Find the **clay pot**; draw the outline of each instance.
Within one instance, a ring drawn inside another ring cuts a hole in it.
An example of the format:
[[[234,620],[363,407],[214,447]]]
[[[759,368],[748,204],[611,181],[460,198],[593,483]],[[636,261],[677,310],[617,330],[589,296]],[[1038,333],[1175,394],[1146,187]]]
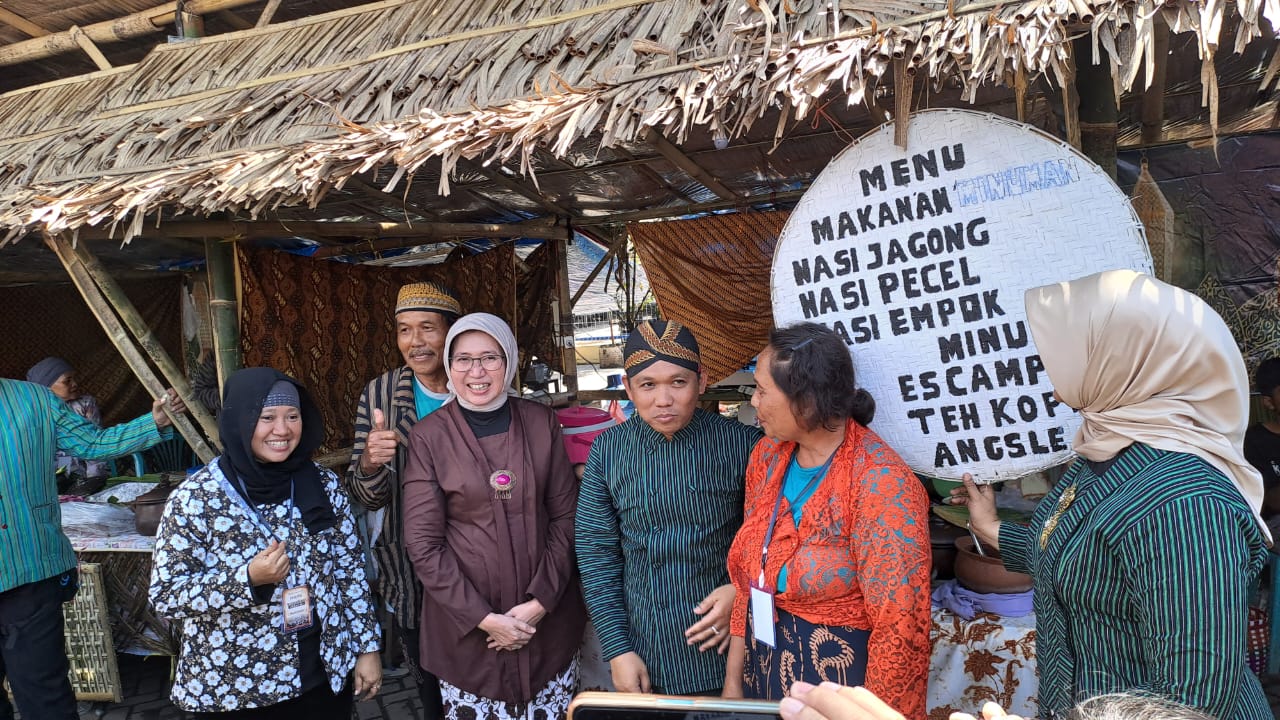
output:
[[[965,534],[964,530],[956,527],[939,518],[933,517],[929,524],[933,570],[937,579],[946,580],[954,577],[954,564],[957,554],[955,539]]]
[[[956,578],[965,587],[978,593],[1001,593],[1010,594],[1024,592],[1031,589],[1033,583],[1030,575],[1008,571],[1004,567],[998,553],[984,545],[987,555],[983,556],[975,552],[973,539],[966,534],[954,541],[957,552],[954,569]]]
[[[145,536],[155,536],[167,501],[175,487],[169,474],[165,474],[155,488],[137,497],[134,501],[127,503],[135,513],[135,526],[138,533]]]

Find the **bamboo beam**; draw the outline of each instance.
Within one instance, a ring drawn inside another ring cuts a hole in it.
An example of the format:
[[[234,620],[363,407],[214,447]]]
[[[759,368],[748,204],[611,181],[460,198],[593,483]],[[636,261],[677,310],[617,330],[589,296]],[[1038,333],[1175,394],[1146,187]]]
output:
[[[281,237],[358,238],[364,239],[395,238],[443,239],[459,237],[558,239],[568,237],[569,229],[539,222],[509,224],[424,222],[420,223],[296,221],[180,221],[145,227],[137,237],[199,238],[210,237],[272,238]],[[90,240],[119,239],[119,233],[114,234],[106,229],[85,228],[79,231],[78,238]]]
[[[210,302],[210,310],[214,333],[214,351],[220,390],[224,387],[227,377],[241,367],[241,357],[239,345],[239,321],[238,314],[235,245],[233,241],[221,241],[214,238],[206,238],[205,243]]]
[[[1154,59],[1151,84],[1144,91],[1141,103],[1141,141],[1143,145],[1159,143],[1163,138],[1163,129],[1165,113],[1165,96],[1169,39],[1169,28],[1161,14],[1156,14],[1152,20],[1155,24],[1153,28],[1153,55]]]
[[[543,194],[532,189],[498,171],[464,160],[459,160],[457,166],[462,171],[479,173],[493,182],[534,202],[544,209],[554,214],[567,217],[572,217],[574,213],[552,201]]]
[[[125,329],[93,281],[85,267],[63,239],[45,233],[43,238],[47,246],[57,255],[90,309],[98,320],[107,336],[121,353],[127,363],[153,398],[160,398],[167,392],[164,385],[147,364],[142,355],[130,340]],[[217,455],[185,414],[171,412],[166,406],[165,411],[170,418],[174,427],[185,438],[202,462],[208,463]]]
[[[76,43],[90,58],[100,70],[109,70],[113,67],[99,48],[95,45],[93,41],[87,37],[80,27],[74,25],[67,31],[72,34],[72,38]]]
[[[93,280],[102,294],[164,377],[169,387],[173,387],[187,405],[191,415],[215,447],[220,445],[218,430],[215,420],[193,394],[189,381],[157,339],[119,285],[90,251],[84,243],[79,243],[71,250]]]
[[[412,212],[431,221],[438,219],[438,215],[416,203],[411,202],[405,197],[399,197],[375,187],[357,177],[352,177],[346,181],[346,185],[354,188],[369,197],[398,206],[406,212]]]
[[[256,28],[263,28],[270,24],[270,23],[281,4],[281,0],[269,0],[260,15],[255,25]]]
[[[651,145],[666,159],[722,198],[731,200],[741,198],[741,196],[726,186],[686,155],[655,128],[648,127],[645,134],[645,141]]]
[[[597,277],[605,268],[616,253],[617,249],[617,245],[611,243],[606,253],[588,275],[582,284],[569,301],[570,309],[577,303]]]
[[[592,227],[611,224],[623,224],[642,220],[661,219],[718,210],[747,207],[769,203],[785,203],[799,200],[805,190],[795,190],[778,193],[773,193],[742,197],[732,200],[713,201],[675,206],[586,217],[575,219],[574,224],[578,227]]]
[[[149,35],[162,30],[175,22],[177,2],[169,2],[146,11],[137,12],[114,19],[85,26],[81,29],[88,38],[96,43],[109,43]],[[50,57],[63,53],[81,49],[70,31],[63,31],[0,47],[0,66],[16,64]],[[185,5],[186,12],[196,14],[205,14],[252,4],[255,0],[189,0]]]
[[[17,29],[33,38],[49,35],[50,31],[39,25],[14,12],[4,8],[0,8],[0,23],[6,24]]]

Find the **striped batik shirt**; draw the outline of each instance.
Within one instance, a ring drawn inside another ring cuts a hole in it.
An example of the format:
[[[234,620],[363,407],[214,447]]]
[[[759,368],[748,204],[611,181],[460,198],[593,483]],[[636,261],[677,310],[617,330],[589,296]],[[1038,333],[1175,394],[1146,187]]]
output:
[[[139,451],[173,435],[170,428],[158,432],[151,413],[107,430],[99,428],[73,411],[68,405],[43,386],[0,378],[0,592],[57,575],[77,565],[75,555],[62,530],[55,474],[55,455],[58,450],[86,459],[109,459]]]
[[[722,687],[725,670],[724,657],[714,651],[702,653],[686,642],[684,631],[699,619],[693,608],[718,586],[729,583],[726,566],[727,552],[742,521],[745,470],[752,448],[762,435],[758,430],[698,408],[689,424],[668,440],[637,416],[599,435],[593,442],[582,482],[576,520],[576,549],[586,602],[606,660],[634,651],[644,660],[654,690],[683,695]]]
[[[1222,473],[1197,456],[1133,444],[1098,476],[1087,462],[1078,461],[1037,508],[1030,527],[1007,522],[1001,525],[999,544],[1007,568],[1034,575],[1041,717],[1062,716],[1079,700],[1122,690],[1161,696],[1201,709],[1219,720],[1260,720],[1273,718],[1260,685],[1246,663],[1249,590],[1267,555],[1258,521],[1237,489]],[[1075,496],[1041,549],[1041,533],[1066,488],[1075,485]]]

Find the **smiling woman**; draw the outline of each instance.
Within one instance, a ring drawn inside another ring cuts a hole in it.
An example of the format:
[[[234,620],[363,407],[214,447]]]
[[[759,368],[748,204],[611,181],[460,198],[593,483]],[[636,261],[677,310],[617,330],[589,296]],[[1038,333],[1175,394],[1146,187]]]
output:
[[[445,345],[450,389],[457,399],[415,424],[410,436],[403,485],[405,545],[425,593],[419,625],[424,668],[439,677],[445,716],[492,720],[534,716],[563,717],[577,682],[577,652],[583,636],[585,613],[574,570],[573,534],[578,485],[564,447],[557,415],[550,408],[509,395],[519,353],[508,324],[496,316],[480,313],[462,316],[450,330]]]
[[[306,391],[291,378],[270,368],[247,368],[229,377],[219,422],[225,453],[193,475],[171,495],[159,528],[149,597],[161,616],[182,621],[182,643],[172,693],[173,703],[199,717],[346,718],[350,717],[353,696],[372,697],[380,685],[379,634],[364,572],[364,558],[348,501],[335,475],[310,460],[323,435],[319,414]]]

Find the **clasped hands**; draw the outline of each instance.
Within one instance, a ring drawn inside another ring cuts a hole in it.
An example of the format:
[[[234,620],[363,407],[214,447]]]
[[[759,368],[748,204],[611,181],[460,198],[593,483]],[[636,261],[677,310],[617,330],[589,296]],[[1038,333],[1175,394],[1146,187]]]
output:
[[[500,651],[515,651],[523,648],[532,638],[536,631],[536,625],[546,614],[546,610],[536,598],[515,606],[504,614],[490,613],[479,623],[478,627],[488,634],[487,648]]]

